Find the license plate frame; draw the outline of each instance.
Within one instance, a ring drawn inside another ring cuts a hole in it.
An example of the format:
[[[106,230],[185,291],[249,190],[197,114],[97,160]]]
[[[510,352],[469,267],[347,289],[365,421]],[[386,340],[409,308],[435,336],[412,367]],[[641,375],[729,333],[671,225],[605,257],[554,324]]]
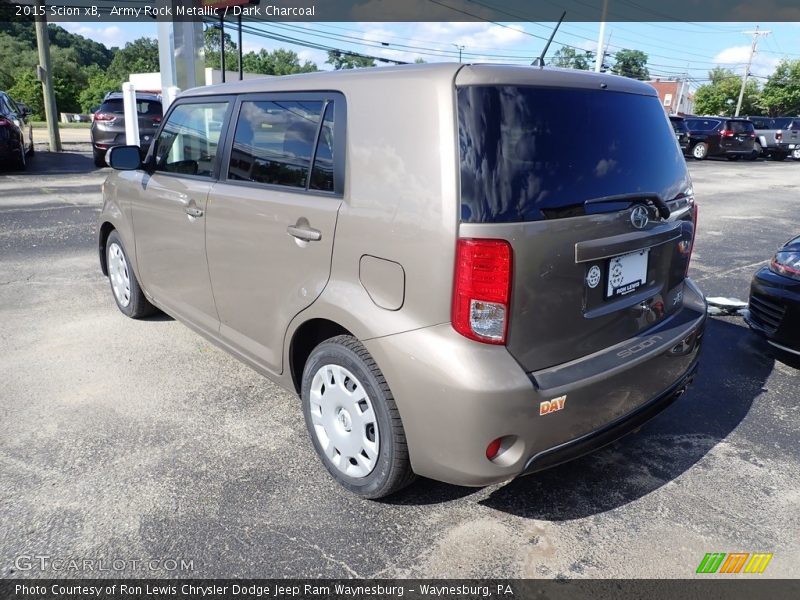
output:
[[[649,259],[650,247],[610,258],[607,265],[605,294],[608,299],[618,298],[632,293],[646,284],[649,265]]]

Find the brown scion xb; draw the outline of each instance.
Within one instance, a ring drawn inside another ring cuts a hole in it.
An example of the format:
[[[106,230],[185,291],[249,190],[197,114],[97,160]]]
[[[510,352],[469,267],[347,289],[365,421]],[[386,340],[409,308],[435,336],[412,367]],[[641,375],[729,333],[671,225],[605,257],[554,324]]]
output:
[[[368,499],[390,495],[419,475],[461,485],[482,486],[544,469],[592,451],[639,427],[681,395],[695,374],[706,309],[704,297],[687,275],[694,240],[697,207],[683,156],[653,87],[627,78],[571,70],[487,65],[431,64],[265,78],[184,91],[169,108],[144,161],[133,146],[114,147],[107,158],[116,171],[107,178],[99,230],[100,261],[121,312],[136,319],[161,309],[299,396],[312,443],[328,471],[345,488]]]

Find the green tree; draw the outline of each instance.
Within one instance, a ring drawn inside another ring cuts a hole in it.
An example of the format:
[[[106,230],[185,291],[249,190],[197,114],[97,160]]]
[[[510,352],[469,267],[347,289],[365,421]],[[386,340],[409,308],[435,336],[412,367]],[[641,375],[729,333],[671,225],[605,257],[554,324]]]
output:
[[[99,106],[108,92],[121,90],[121,81],[110,76],[96,65],[93,65],[86,68],[85,73],[87,77],[87,86],[79,92],[78,101],[82,112],[87,113],[91,112],[93,108]]]
[[[613,73],[634,79],[645,80],[649,80],[649,71],[647,67],[648,55],[640,50],[623,49],[614,54],[615,65],[611,68]]]
[[[741,88],[742,78],[731,70],[726,68],[717,67],[709,72],[709,83],[701,86],[697,89],[694,96],[695,110],[696,114],[720,115],[729,116],[733,115]],[[761,111],[760,104],[760,94],[757,82],[753,79],[749,79],[746,87],[740,114],[746,115],[751,114],[757,114]]]
[[[310,61],[305,61],[301,64],[300,60],[297,54],[291,50],[277,49],[271,52],[261,49],[258,53],[254,52],[249,52],[243,56],[243,61],[244,71],[251,73],[256,73],[268,75],[286,75],[298,73],[314,72],[318,70],[317,65]]]
[[[205,61],[206,67],[217,69],[221,69],[220,48],[220,31],[218,27],[208,27],[204,33]],[[229,34],[225,32],[224,39],[226,67],[226,71],[238,69],[238,47]]]
[[[557,51],[549,64],[552,66],[562,68],[569,68],[581,70],[590,70],[590,64],[591,52],[580,53],[574,48],[564,46]]]
[[[4,33],[0,33],[0,89],[7,90],[11,88],[15,82],[15,78],[14,73],[22,68],[28,68],[33,69],[38,62],[38,58],[35,52],[29,44],[16,38]]]
[[[128,42],[125,47],[116,51],[108,69],[108,75],[112,78],[121,82],[128,81],[131,73],[147,73],[158,72],[160,68],[159,63],[158,44],[155,39],[143,37],[132,42]]]
[[[374,59],[368,57],[343,53],[339,51],[331,50],[333,51],[328,51],[328,59],[325,64],[331,64],[335,70],[371,67],[375,67],[375,63]]]
[[[800,60],[790,60],[784,59],[778,65],[773,73],[764,85],[761,97],[761,104],[770,116],[789,115],[800,115]]]
[[[37,120],[44,120],[44,109],[42,88],[41,84],[37,79],[35,69],[31,68],[21,68],[14,73],[15,84],[6,90],[13,99],[24,102],[31,110],[33,118]]]

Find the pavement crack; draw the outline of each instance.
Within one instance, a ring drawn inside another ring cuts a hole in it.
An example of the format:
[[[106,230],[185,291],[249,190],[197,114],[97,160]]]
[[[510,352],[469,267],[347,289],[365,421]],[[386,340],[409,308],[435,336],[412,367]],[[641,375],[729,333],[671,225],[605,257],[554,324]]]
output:
[[[281,531],[268,527],[267,529],[272,532],[280,535],[288,539],[293,542],[300,542],[310,548],[315,550],[328,562],[338,565],[347,571],[351,578],[362,579],[363,577],[345,562],[329,555],[320,547],[316,544],[311,542],[300,536],[293,536]]]

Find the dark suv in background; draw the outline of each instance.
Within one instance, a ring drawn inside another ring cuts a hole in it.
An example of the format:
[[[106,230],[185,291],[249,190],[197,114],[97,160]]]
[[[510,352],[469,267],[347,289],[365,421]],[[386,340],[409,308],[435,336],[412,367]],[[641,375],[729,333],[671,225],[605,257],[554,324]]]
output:
[[[0,165],[4,166],[8,164],[13,168],[25,170],[27,156],[33,153],[34,147],[32,137],[32,129],[28,121],[29,110],[20,107],[4,92],[0,91]]]
[[[717,117],[686,117],[685,123],[690,133],[688,152],[694,159],[702,160],[709,156],[724,156],[731,160],[737,160],[742,157],[754,158],[754,149],[755,131],[752,123],[748,119]]]
[[[101,106],[94,113],[94,117],[90,131],[95,165],[99,167],[106,166],[105,157],[107,150],[111,147],[126,144],[125,122],[122,93],[117,92],[107,94]],[[162,104],[160,95],[145,93],[137,93],[136,98],[139,126],[140,145],[144,156],[149,148],[154,135],[162,120]]]
[[[678,141],[679,146],[684,153],[688,152],[689,146],[690,132],[686,125],[685,120],[683,117],[675,115],[670,115],[669,118],[674,132]]]

